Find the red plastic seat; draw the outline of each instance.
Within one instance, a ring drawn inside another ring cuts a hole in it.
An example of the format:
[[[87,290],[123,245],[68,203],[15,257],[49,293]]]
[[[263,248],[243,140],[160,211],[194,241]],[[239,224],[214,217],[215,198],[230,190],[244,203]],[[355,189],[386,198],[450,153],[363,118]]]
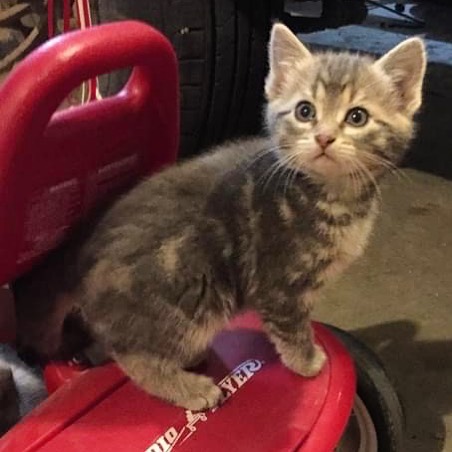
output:
[[[64,239],[69,228],[99,202],[144,174],[148,174],[175,160],[178,141],[177,69],[175,56],[167,40],[154,29],[136,22],[123,22],[67,35],[51,41],[21,63],[0,90],[1,121],[0,130],[0,283],[7,282],[28,269],[49,249]],[[163,402],[144,393],[130,382],[114,364],[83,371],[73,370],[64,365],[48,368],[47,374],[65,382],[40,406],[0,439],[0,452],[49,451],[56,452],[97,451],[149,451],[242,451],[277,452],[281,451],[328,452],[334,449],[346,425],[352,407],[355,390],[355,373],[350,357],[341,344],[321,325],[315,324],[316,336],[328,354],[328,362],[321,374],[313,379],[300,378],[282,366],[273,348],[264,335],[257,317],[249,313],[236,319],[231,326],[217,337],[202,371],[214,377],[229,399],[214,412],[192,413]],[[124,66],[135,66],[134,72],[125,89],[118,96],[59,113],[53,113],[64,97],[84,79]]]
[[[0,452],[38,451],[47,452],[84,452],[88,450],[99,452],[119,451],[124,452],[210,451],[221,452],[285,452],[292,451],[315,452],[331,452],[339,441],[351,411],[355,389],[355,377],[353,365],[347,352],[328,330],[319,324],[315,325],[317,339],[327,351],[329,361],[319,376],[313,379],[304,379],[294,374],[283,366],[262,330],[255,314],[248,313],[237,318],[227,330],[221,333],[214,342],[207,360],[200,370],[216,379],[227,397],[225,404],[218,409],[204,413],[193,413],[170,405],[144,393],[129,381],[114,364],[75,373],[72,379],[61,386],[51,397],[0,440]]]

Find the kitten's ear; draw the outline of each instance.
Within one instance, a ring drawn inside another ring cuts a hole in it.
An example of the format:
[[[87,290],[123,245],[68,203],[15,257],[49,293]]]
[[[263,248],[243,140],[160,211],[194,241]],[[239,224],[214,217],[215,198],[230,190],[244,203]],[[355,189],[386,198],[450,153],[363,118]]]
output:
[[[408,114],[412,115],[417,111],[421,104],[422,100],[422,86],[426,68],[426,53],[424,44],[422,40],[418,38],[410,38],[398,45],[374,63],[384,70],[392,79],[396,86],[401,101],[402,107]]]
[[[313,57],[309,51],[292,32],[292,31],[283,24],[277,23],[272,27],[271,36],[269,44],[269,61],[270,71],[266,81],[265,91],[268,99],[271,99],[279,94],[288,72],[287,69],[296,62]]]

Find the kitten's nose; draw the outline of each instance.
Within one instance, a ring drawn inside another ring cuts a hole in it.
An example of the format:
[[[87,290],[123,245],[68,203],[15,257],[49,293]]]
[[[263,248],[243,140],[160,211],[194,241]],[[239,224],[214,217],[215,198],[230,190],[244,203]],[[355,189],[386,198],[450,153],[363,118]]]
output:
[[[324,134],[318,134],[314,136],[316,141],[322,149],[326,149],[328,146],[334,142],[336,138],[331,136],[332,135]]]

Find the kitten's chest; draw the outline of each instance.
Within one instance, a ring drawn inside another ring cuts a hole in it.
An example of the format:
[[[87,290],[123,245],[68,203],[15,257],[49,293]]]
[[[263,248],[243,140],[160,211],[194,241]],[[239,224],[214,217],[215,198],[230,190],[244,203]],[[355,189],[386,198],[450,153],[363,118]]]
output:
[[[329,241],[329,245],[324,248],[324,258],[328,265],[319,272],[318,279],[324,282],[340,274],[353,262],[362,255],[368,243],[377,213],[377,203],[371,205],[365,215],[357,217],[350,213],[344,214],[349,220],[349,224],[332,224],[320,223],[319,227],[323,229]]]
[[[351,261],[360,256],[363,252],[367,244],[373,226],[374,220],[373,215],[362,219],[355,220],[348,226],[340,228],[332,228],[330,234],[332,238],[332,253],[338,260]]]

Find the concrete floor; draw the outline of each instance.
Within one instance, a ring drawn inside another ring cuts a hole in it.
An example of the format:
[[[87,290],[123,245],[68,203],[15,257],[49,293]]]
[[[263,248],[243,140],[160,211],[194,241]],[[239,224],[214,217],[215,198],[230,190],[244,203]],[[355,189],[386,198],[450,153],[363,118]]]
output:
[[[330,287],[316,307],[315,315],[319,319],[344,328],[362,340],[378,353],[398,388],[407,416],[407,441],[404,452],[427,452],[452,451],[452,229],[452,181],[413,170],[404,170],[402,180],[392,176],[384,182],[382,212],[369,247],[364,257],[354,265],[342,279]]]

